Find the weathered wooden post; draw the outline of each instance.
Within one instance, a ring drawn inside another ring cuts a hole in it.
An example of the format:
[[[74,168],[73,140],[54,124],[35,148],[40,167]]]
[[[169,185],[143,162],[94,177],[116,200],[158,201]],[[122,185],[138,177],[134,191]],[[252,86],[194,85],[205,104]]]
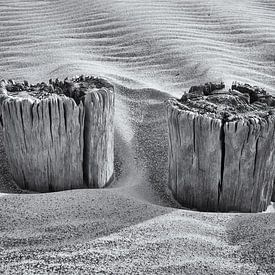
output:
[[[188,94],[184,94],[181,99],[171,99],[167,101],[167,108],[169,132],[169,186],[174,196],[182,205],[204,211],[229,211],[256,212],[265,210],[269,204],[271,199],[275,172],[275,163],[274,159],[275,151],[275,99],[263,90],[246,84],[233,83],[232,88],[227,92],[223,83],[219,84],[208,83],[201,86],[192,87]]]
[[[58,80],[54,81],[50,80],[48,85],[44,83],[29,85],[26,81],[22,83],[16,83],[12,80],[6,81],[1,81],[0,92],[0,107],[1,125],[3,132],[5,148],[10,168],[15,181],[21,188],[40,192],[55,191],[77,188],[89,187],[93,188],[103,187],[113,179],[114,130],[113,126],[114,104],[113,86],[102,79],[81,76],[71,79],[65,79],[64,82]]]

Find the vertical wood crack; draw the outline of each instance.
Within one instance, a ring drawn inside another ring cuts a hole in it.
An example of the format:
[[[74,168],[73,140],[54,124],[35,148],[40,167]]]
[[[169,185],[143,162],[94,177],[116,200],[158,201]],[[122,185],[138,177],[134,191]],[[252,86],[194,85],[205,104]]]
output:
[[[221,122],[222,122],[220,134],[220,138],[221,156],[221,161],[220,180],[218,186],[218,207],[219,207],[221,192],[222,194],[223,184],[224,169],[225,161],[225,131],[224,126],[225,128],[226,122],[224,118],[223,118]]]

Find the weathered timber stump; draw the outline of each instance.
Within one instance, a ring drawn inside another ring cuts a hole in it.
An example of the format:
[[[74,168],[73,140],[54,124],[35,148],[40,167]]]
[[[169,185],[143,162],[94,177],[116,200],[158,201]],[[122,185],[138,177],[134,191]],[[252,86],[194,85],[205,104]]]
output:
[[[232,88],[227,92],[223,83],[219,84],[208,83],[204,85],[192,87],[188,93],[183,95],[181,99],[168,99],[167,104],[169,135],[169,187],[175,197],[182,205],[204,211],[229,211],[256,212],[265,210],[269,204],[271,199],[275,172],[275,163],[274,159],[275,151],[275,98],[268,94],[262,89],[245,84],[233,83]]]
[[[113,180],[114,168],[114,128],[113,124],[114,106],[114,99],[113,86],[104,80],[98,78],[81,76],[70,79],[49,81],[49,84],[41,83],[34,85],[29,85],[26,80],[22,83],[16,83],[11,80],[7,81],[3,80],[0,84],[0,110],[1,126],[4,138],[4,145],[12,175],[16,183],[23,189],[44,192],[86,187],[91,188],[103,187]]]

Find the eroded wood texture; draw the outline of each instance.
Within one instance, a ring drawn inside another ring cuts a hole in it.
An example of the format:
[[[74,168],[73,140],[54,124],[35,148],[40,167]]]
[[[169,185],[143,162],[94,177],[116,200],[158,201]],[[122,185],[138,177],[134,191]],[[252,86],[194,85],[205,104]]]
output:
[[[111,182],[113,178],[114,168],[114,99],[112,94],[106,89],[101,89],[96,92],[87,93],[84,100],[85,115],[84,138],[84,179],[88,187],[103,187]]]
[[[228,122],[224,124],[224,167],[222,187],[220,194],[219,210],[224,211],[260,212],[265,210],[270,203],[273,188],[274,172],[275,165],[274,160],[274,153],[275,155],[274,144],[275,136],[274,132],[275,122],[274,117],[270,117],[265,119],[250,119],[246,121]]]
[[[83,157],[83,127],[84,115],[83,108],[79,108],[72,99],[55,97],[39,101],[33,101],[26,99],[9,98],[2,103],[2,113],[4,140],[6,151],[12,174],[16,183],[23,189],[33,190],[42,192],[63,190],[83,187],[83,181],[82,167]]]
[[[265,117],[265,108],[261,115],[257,115],[248,108],[250,114],[236,116],[232,120],[222,113],[218,113],[213,104],[204,98],[194,103],[182,104],[179,100],[171,99],[167,102],[167,109],[169,133],[169,187],[175,197],[182,205],[204,211],[230,211],[253,212],[264,211],[270,203],[273,190],[273,185],[275,173],[275,116],[269,112]],[[233,93],[228,96],[230,100],[236,100],[231,98]],[[204,106],[196,110],[197,105]],[[246,104],[246,98],[242,104]],[[254,112],[256,107],[252,106]]]
[[[2,88],[0,109],[4,140],[4,145],[12,175],[16,183],[23,189],[44,192],[88,187],[92,188],[103,187],[110,183],[113,177],[114,132],[113,127],[114,103],[114,97],[112,89],[102,88],[85,89],[85,94],[79,100],[78,105],[73,98],[62,95],[51,94],[42,99],[19,95],[12,96]]]
[[[176,199],[182,204],[191,208],[196,208],[202,210],[217,210],[218,206],[219,185],[221,178],[221,150],[219,141],[221,124],[220,120],[212,120],[206,117],[200,116],[187,111],[183,112],[169,104],[168,109],[169,141],[169,185]]]

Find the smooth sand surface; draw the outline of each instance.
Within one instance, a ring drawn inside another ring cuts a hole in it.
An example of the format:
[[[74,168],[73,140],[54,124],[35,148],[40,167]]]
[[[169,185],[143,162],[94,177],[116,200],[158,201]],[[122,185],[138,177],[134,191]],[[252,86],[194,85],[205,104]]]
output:
[[[264,87],[271,93],[275,93],[275,4],[273,0],[224,1],[220,0],[157,0],[153,1],[101,0],[64,1],[0,0],[0,78],[12,78],[19,81],[40,82],[52,78],[86,74],[101,75],[116,85],[115,146],[116,181],[105,190],[77,190],[46,194],[31,194],[18,189],[13,183],[7,167],[3,147],[0,142],[0,259],[0,274],[45,274],[49,273],[90,274],[275,274],[275,221],[274,206],[270,207],[267,213],[251,214],[227,213],[203,213],[181,208],[171,197],[166,188],[167,178],[167,132],[166,115],[163,101],[171,96],[179,96],[192,85],[212,81],[223,81],[229,86],[233,80],[247,82]]]

